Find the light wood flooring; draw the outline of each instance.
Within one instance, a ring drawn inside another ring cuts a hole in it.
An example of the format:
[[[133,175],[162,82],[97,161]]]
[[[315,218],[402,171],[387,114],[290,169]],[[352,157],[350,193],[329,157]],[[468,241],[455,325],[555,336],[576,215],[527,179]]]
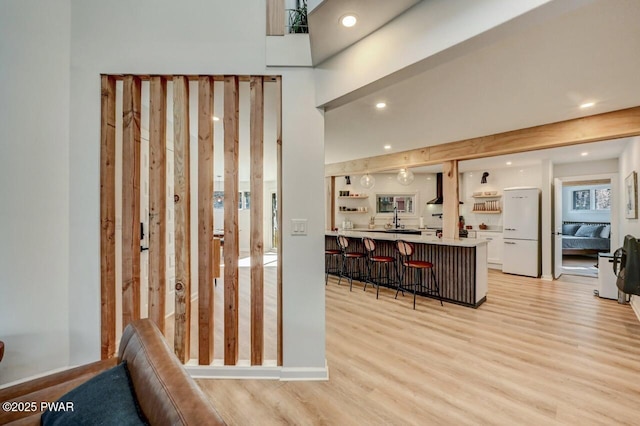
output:
[[[562,261],[562,270],[563,274],[574,275],[581,275],[594,277],[598,277],[598,270],[597,266],[598,260],[598,256],[568,255],[564,255]]]
[[[391,290],[381,290],[380,299],[376,300],[374,291],[354,285],[354,292],[331,277],[326,290],[326,354],[331,380],[324,382],[299,382],[220,380],[198,380],[199,384],[227,422],[232,425],[399,425],[470,424],[535,425],[640,424],[640,323],[629,306],[595,297],[582,277],[572,277],[553,282],[513,276],[490,270],[488,301],[476,310],[446,303],[442,308],[436,300],[419,298],[416,311],[411,310],[411,297],[394,299]]]

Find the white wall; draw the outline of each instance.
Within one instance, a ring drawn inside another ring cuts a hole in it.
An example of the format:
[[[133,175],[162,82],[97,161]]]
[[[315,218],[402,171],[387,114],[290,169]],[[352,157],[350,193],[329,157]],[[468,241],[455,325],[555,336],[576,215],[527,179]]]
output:
[[[181,74],[278,74],[283,76],[283,279],[284,367],[325,369],[323,258],[320,253],[324,245],[322,188],[324,172],[323,115],[314,106],[315,95],[311,69],[300,68],[293,70],[265,67],[265,2],[261,0],[227,1],[117,0],[106,2],[95,0],[2,2],[0,17],[0,65],[2,72],[2,195],[2,294],[0,298],[0,333],[8,348],[0,368],[2,383],[54,368],[99,360],[100,350],[99,161],[100,73]],[[309,222],[309,236],[291,237],[290,218],[306,218]]]
[[[68,325],[69,235],[78,231],[74,223],[69,221],[69,77],[70,43],[70,2],[16,1],[0,1],[0,141],[2,149],[0,160],[0,293],[0,339],[5,342],[5,356],[0,365],[0,384],[66,365],[69,357],[69,334]]]
[[[369,195],[367,199],[344,199],[336,198],[336,226],[341,227],[343,220],[351,220],[355,227],[367,227],[370,217],[375,217],[375,224],[379,227],[392,220],[392,214],[376,214],[376,194],[417,194],[415,214],[400,214],[401,223],[408,227],[417,227],[419,223],[419,217],[423,217],[425,226],[442,226],[441,218],[431,216],[431,213],[442,213],[442,206],[427,206],[426,202],[436,197],[436,181],[435,174],[425,173],[416,173],[414,180],[410,185],[404,186],[397,181],[397,173],[373,173],[372,175],[375,179],[375,186],[370,189],[363,188],[360,183],[361,175],[351,175],[351,185],[347,185],[344,177],[336,177],[336,197],[340,191],[349,190],[351,194]],[[352,207],[367,207],[368,213],[344,213],[339,210],[339,206]]]
[[[640,137],[636,136],[630,140],[626,148],[619,159],[619,187],[622,192],[625,187],[625,178],[632,172],[640,173]],[[618,245],[612,242],[612,247],[620,247],[622,244],[626,235],[631,235],[640,239],[640,219],[626,219],[624,208],[624,194],[621,199],[619,215],[620,219],[620,229]],[[631,302],[637,315],[640,316],[640,296],[633,296]]]
[[[553,169],[553,176],[556,178],[591,175],[617,173],[618,171],[618,161],[617,157],[612,159],[589,161],[574,162],[570,163],[554,164]]]
[[[524,167],[511,167],[495,169],[490,169],[466,172],[463,175],[463,183],[461,191],[461,196],[464,204],[460,206],[460,214],[464,216],[466,225],[472,225],[474,229],[478,229],[480,223],[488,224],[489,228],[502,228],[502,214],[489,214],[471,213],[474,203],[485,201],[484,199],[473,199],[473,192],[498,191],[498,194],[503,195],[504,188],[526,186],[540,188],[542,187],[542,173],[540,165]],[[486,184],[481,184],[481,179],[484,171],[489,172]],[[502,207],[502,198],[500,202]]]

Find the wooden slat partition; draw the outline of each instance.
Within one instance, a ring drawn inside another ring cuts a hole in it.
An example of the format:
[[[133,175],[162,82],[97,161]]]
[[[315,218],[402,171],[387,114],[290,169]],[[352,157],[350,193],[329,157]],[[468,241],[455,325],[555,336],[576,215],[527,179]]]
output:
[[[175,252],[176,256],[175,271],[175,331],[174,350],[178,358],[184,363],[189,359],[190,355],[191,278],[190,273],[190,168],[189,95],[188,79],[183,76],[175,76],[173,80],[174,154],[174,192],[175,210],[174,214],[175,222]]]
[[[285,25],[285,15],[284,0],[267,0],[266,28],[266,36],[280,36],[284,35]]]
[[[252,198],[250,216],[251,229],[250,234],[251,280],[251,365],[261,365],[263,361],[264,331],[264,314],[263,310],[264,302],[264,263],[263,259],[264,249],[263,198],[264,194],[263,187],[263,166],[264,156],[263,141],[264,119],[264,103],[263,80],[262,76],[253,76],[250,80],[250,143],[251,177],[250,189]]]
[[[122,269],[122,327],[141,316],[140,281],[141,146],[140,123],[142,78],[150,81],[149,120],[149,315],[163,332],[167,329],[165,322],[167,283],[167,221],[171,219],[167,207],[167,77],[173,80],[174,173],[175,277],[174,351],[183,364],[190,359],[191,280],[190,225],[190,171],[189,82],[194,76],[103,75],[101,79],[101,290],[101,358],[114,356],[116,348],[116,262]],[[280,77],[226,75],[222,76],[199,76],[198,81],[198,269],[199,273],[198,292],[198,358],[201,366],[213,363],[214,322],[213,312],[214,278],[220,276],[220,240],[213,237],[214,148],[213,101],[214,82],[224,79],[224,160],[225,164],[224,289],[224,365],[237,365],[239,356],[239,198],[239,81],[250,82],[250,98],[251,219],[250,240],[251,270],[251,365],[258,366],[264,363],[264,191],[264,85],[266,80],[276,85],[277,207],[277,256],[282,259],[282,86]],[[123,81],[122,205],[123,239],[122,259],[115,259],[116,192],[116,115],[116,83],[119,79]],[[282,287],[282,260],[277,264],[277,364],[283,364]]]
[[[209,365],[213,361],[214,339],[214,300],[213,283],[214,279],[213,270],[213,246],[214,220],[213,207],[214,175],[213,171],[214,163],[213,141],[214,136],[213,121],[214,89],[214,82],[212,76],[203,76],[199,78],[198,95],[198,235],[198,331],[199,335],[198,356],[199,365]]]
[[[116,248],[115,232],[116,226],[116,193],[115,189],[116,181],[115,165],[116,151],[116,82],[113,77],[101,75],[101,114],[100,165],[100,211],[101,235],[100,239],[101,279],[101,359],[107,359],[115,355],[116,341]]]
[[[282,110],[282,79],[279,75],[275,80],[276,86],[276,128],[277,150],[277,221],[278,225],[277,234],[277,240],[278,244],[277,249],[278,262],[277,267],[277,359],[277,365],[283,366],[283,318],[282,314],[283,288],[282,289],[283,275],[282,268],[283,263],[282,215],[283,195],[282,186]]]
[[[132,321],[139,319],[140,315],[140,172],[141,152],[140,129],[141,94],[141,80],[135,76],[127,75],[123,81],[123,133],[122,200],[122,319],[123,328]]]
[[[442,212],[443,228],[442,230],[444,238],[459,239],[458,225],[459,211],[459,188],[458,161],[448,161],[443,164],[443,205]]]
[[[167,201],[166,138],[167,88],[166,79],[160,76],[152,76],[150,82],[150,111],[149,134],[149,150],[150,154],[149,169],[149,257],[148,295],[149,316],[163,333],[165,332],[166,296],[166,238],[167,222],[166,205]]]
[[[224,337],[225,346],[224,355],[224,365],[237,365],[238,357],[238,305],[239,299],[238,274],[239,241],[238,218],[238,193],[239,187],[238,180],[239,158],[239,95],[238,76],[225,76],[224,83],[224,162],[225,166],[224,189],[225,194],[224,211],[225,220],[224,231],[224,284],[225,288]]]

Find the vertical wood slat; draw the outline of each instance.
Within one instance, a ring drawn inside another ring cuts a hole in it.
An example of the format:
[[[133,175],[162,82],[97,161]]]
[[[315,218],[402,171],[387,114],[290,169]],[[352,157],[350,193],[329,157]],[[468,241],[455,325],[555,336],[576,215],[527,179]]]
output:
[[[198,90],[198,236],[198,357],[199,365],[209,365],[213,361],[214,341],[214,298],[213,283],[214,279],[213,268],[213,236],[214,230],[213,197],[214,186],[213,181],[214,153],[213,149],[214,137],[213,121],[214,81],[212,76],[200,76]]]
[[[282,178],[282,77],[278,76],[275,81],[276,85],[276,127],[277,149],[277,222],[278,226],[277,231],[277,243],[278,241],[277,254],[278,261],[277,264],[277,366],[283,366],[283,306],[283,273],[282,269],[283,261],[282,216],[283,218],[282,207],[283,203]]]
[[[137,76],[126,75],[123,80],[123,129],[122,204],[122,324],[123,328],[132,321],[139,319],[140,315],[140,197],[141,151],[140,128],[141,96],[141,81]]]
[[[250,76],[250,140],[251,182],[250,186],[251,198],[250,222],[251,226],[250,245],[251,269],[251,365],[261,365],[263,360],[264,326],[263,322],[264,318],[263,308],[264,304],[264,283],[263,256],[264,250],[263,195],[263,162],[264,158],[263,141],[264,117],[263,77],[259,76]]]
[[[443,214],[443,238],[459,239],[458,225],[459,211],[459,189],[458,164],[457,159],[443,163]]]
[[[101,270],[101,359],[107,359],[115,355],[116,341],[116,296],[115,292],[116,282],[115,225],[116,221],[115,202],[116,196],[115,186],[116,128],[116,80],[112,77],[104,75],[101,78],[101,106],[100,177],[101,243],[100,248]]]
[[[335,223],[336,215],[336,205],[335,207],[336,202],[335,191],[336,185],[335,180],[336,182],[335,176],[331,176],[330,181],[329,197],[330,211],[329,215],[330,219],[330,230],[332,230],[336,227]]]
[[[149,168],[149,279],[149,290],[148,294],[149,316],[156,324],[164,335],[165,330],[166,270],[166,223],[167,219],[166,208],[167,199],[166,194],[167,177],[166,162],[166,135],[167,87],[165,78],[153,75],[150,79],[150,101],[149,144],[150,157]]]
[[[284,0],[267,0],[266,27],[266,36],[280,36],[284,35],[285,25],[285,17]]]
[[[176,260],[175,267],[175,330],[174,351],[181,362],[185,363],[190,358],[190,321],[191,311],[190,301],[191,297],[190,256],[190,160],[189,145],[190,141],[189,122],[189,96],[188,79],[184,76],[174,76],[173,85],[174,149],[174,194],[175,210],[174,214],[175,226],[174,234]]]
[[[224,339],[225,343],[224,358],[224,365],[236,365],[238,358],[238,305],[239,301],[238,274],[239,243],[238,236],[238,206],[239,130],[239,101],[238,76],[226,75],[224,79],[224,161],[225,167],[224,190],[225,194],[224,211],[224,299],[225,310],[224,315]]]

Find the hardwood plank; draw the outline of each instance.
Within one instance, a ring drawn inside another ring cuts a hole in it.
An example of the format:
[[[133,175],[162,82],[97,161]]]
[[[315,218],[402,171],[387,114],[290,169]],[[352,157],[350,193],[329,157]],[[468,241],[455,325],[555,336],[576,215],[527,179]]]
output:
[[[174,350],[178,358],[184,363],[190,358],[190,322],[191,312],[190,237],[190,159],[189,102],[189,94],[188,79],[183,76],[175,76],[173,82],[174,150],[174,199],[175,205],[174,218],[175,224],[174,235],[176,260],[175,265],[175,331]]]
[[[225,365],[236,365],[238,358],[238,300],[239,296],[238,281],[239,236],[238,223],[238,195],[239,185],[238,180],[239,158],[239,101],[238,76],[227,75],[224,82],[224,157],[225,170],[224,177],[224,190],[225,194],[224,211],[224,281],[225,291],[224,338],[225,346],[224,361]]]
[[[214,339],[214,300],[213,283],[214,279],[213,270],[213,240],[214,226],[213,205],[214,177],[213,173],[214,165],[214,153],[213,149],[214,139],[213,119],[214,85],[213,77],[203,75],[199,80],[198,94],[199,98],[198,133],[198,250],[198,337],[198,364],[203,365],[209,365],[213,361]]]
[[[115,170],[116,146],[116,82],[111,76],[101,75],[101,128],[100,151],[100,217],[101,227],[100,231],[101,289],[101,359],[107,359],[114,356],[116,347],[116,241],[115,237],[116,223],[116,175]]]
[[[123,127],[122,208],[122,329],[131,322],[140,318],[140,196],[141,152],[140,129],[141,95],[141,80],[134,75],[126,75],[123,81]]]
[[[264,146],[263,136],[264,128],[264,97],[263,80],[261,76],[253,76],[250,81],[250,145],[251,179],[250,187],[251,193],[250,232],[251,284],[251,365],[261,365],[263,361],[264,329],[264,315],[263,311],[264,301],[264,263],[263,259],[264,251],[263,212],[264,182],[263,178]]]
[[[221,252],[220,254],[221,248],[221,238],[214,238],[213,241],[212,251],[213,273],[213,279],[221,277]]]
[[[348,286],[338,286],[336,278],[330,277],[326,292],[326,320],[327,358],[332,378],[325,382],[287,382],[243,380],[197,381],[229,425],[251,424],[259,417],[261,424],[593,424],[637,424],[637,402],[640,395],[640,323],[630,306],[594,297],[595,279],[578,277],[549,282],[538,279],[508,275],[492,270],[489,274],[489,300],[476,310],[446,303],[442,308],[436,300],[419,298],[416,312],[392,290],[382,289],[378,300],[374,291],[348,291]]]
[[[277,365],[282,366],[283,362],[283,272],[282,268],[283,258],[282,218],[283,218],[282,164],[282,77],[278,76],[275,81],[276,83],[276,94],[277,98],[276,105],[276,126],[277,148],[277,222],[278,226],[277,233],[277,254],[278,258],[277,271],[277,346]]]
[[[365,158],[325,165],[325,176],[336,176],[388,170],[404,167],[413,167],[437,164],[447,161],[479,158],[587,143],[640,135],[640,106],[636,107],[570,120],[454,142],[440,144],[397,153]]]
[[[443,238],[459,239],[458,225],[459,211],[459,185],[458,162],[455,160],[443,163],[443,213],[442,217],[443,223]]]
[[[280,36],[284,35],[285,25],[285,17],[284,0],[267,0],[266,27],[266,36]]]
[[[153,76],[150,80],[150,104],[149,147],[150,154],[149,169],[149,290],[148,294],[149,318],[153,320],[163,334],[165,333],[166,297],[166,223],[167,219],[166,206],[167,201],[166,192],[167,185],[166,144],[167,87],[165,78],[158,76]]]

